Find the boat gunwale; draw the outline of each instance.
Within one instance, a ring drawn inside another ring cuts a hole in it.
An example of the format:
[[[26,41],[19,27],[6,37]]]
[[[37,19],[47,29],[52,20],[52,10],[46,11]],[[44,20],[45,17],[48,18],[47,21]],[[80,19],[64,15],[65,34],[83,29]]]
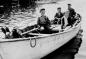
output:
[[[52,36],[59,35],[70,32],[71,31],[77,28],[77,27],[81,27],[80,24],[81,26],[81,21],[78,23],[79,24],[74,27],[71,27],[71,28],[65,31],[57,33],[51,34],[47,34],[47,36],[43,36],[31,37],[25,38],[21,38],[9,39],[0,39],[0,43],[11,42],[23,41],[30,40],[39,39],[48,37]],[[43,33],[43,35],[44,35],[44,34]]]

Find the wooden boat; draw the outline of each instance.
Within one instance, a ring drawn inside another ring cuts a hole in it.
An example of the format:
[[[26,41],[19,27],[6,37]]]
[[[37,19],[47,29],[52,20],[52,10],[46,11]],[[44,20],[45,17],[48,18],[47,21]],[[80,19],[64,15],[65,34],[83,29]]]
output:
[[[57,49],[68,42],[69,41],[74,37],[76,36],[79,31],[81,27],[80,24],[81,26],[81,22],[77,23],[77,25],[69,29],[62,32],[50,34],[42,34],[34,33],[30,33],[30,34],[35,36],[33,37],[24,38],[10,39],[0,39],[0,59],[39,59],[43,57]]]

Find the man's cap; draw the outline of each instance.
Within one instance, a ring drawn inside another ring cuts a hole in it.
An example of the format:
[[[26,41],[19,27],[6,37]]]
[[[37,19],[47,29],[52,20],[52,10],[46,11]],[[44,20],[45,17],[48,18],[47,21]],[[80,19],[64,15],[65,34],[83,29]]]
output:
[[[39,10],[41,11],[40,12],[46,9],[44,8],[43,8]]]
[[[67,4],[70,5],[71,7],[71,4]]]
[[[61,9],[61,7],[56,8],[59,9]]]

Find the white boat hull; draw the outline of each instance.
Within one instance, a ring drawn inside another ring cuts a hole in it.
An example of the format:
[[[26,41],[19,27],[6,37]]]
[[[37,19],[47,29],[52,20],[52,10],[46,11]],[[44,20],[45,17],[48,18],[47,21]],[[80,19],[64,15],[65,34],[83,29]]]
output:
[[[63,33],[52,34],[48,36],[36,38],[34,39],[32,41],[34,45],[34,40],[36,39],[36,46],[35,47],[31,47],[29,38],[27,39],[18,39],[20,40],[16,39],[0,39],[1,40],[0,43],[0,59],[39,59],[43,57],[57,49],[66,43],[74,37],[78,32],[80,28],[80,24],[78,25],[76,26],[78,27],[72,28],[69,30]]]

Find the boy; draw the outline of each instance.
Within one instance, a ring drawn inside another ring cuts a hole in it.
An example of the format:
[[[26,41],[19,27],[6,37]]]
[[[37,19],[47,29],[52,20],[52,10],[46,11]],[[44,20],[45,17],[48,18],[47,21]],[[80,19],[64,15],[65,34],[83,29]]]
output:
[[[40,10],[41,15],[42,16],[38,17],[38,19],[37,23],[40,30],[41,32],[41,28],[44,28],[43,33],[50,33],[50,24],[51,24],[49,19],[45,14],[45,9],[44,8]]]

